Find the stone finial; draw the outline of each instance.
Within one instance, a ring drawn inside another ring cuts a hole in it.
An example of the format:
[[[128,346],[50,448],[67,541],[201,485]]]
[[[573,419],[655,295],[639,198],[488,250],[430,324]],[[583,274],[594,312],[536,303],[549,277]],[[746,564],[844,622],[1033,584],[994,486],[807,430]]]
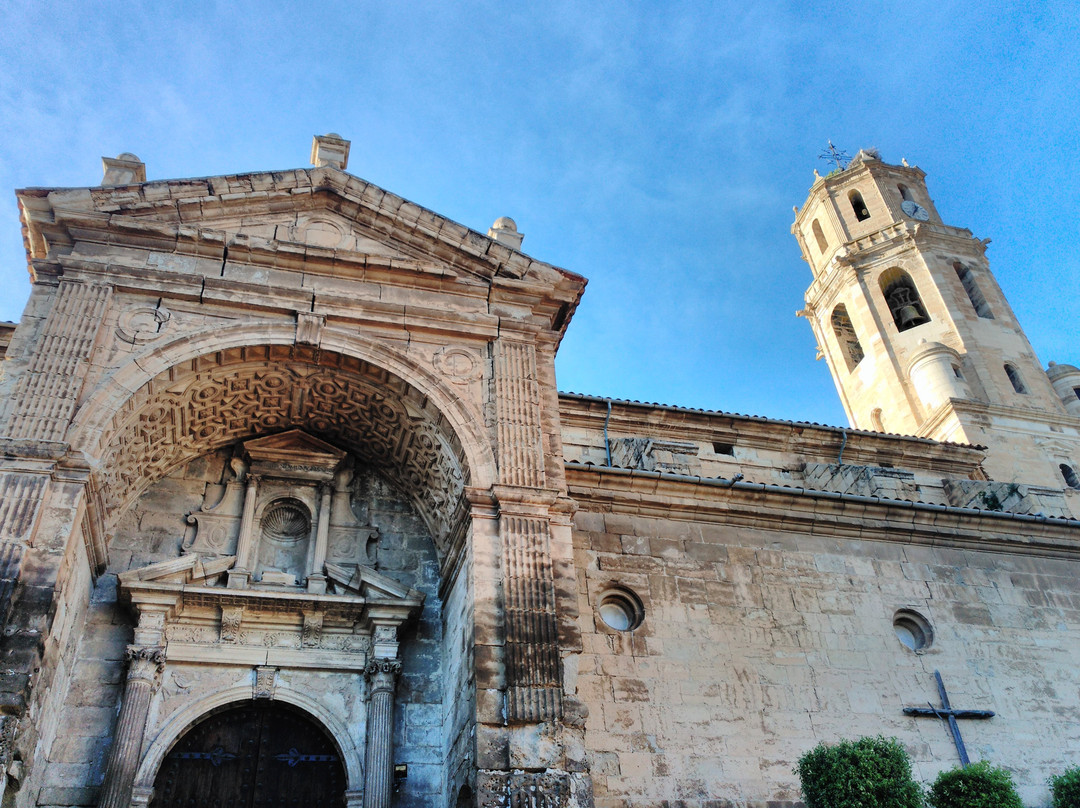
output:
[[[488,236],[498,242],[519,251],[524,235],[518,232],[515,221],[509,217],[500,217],[493,224],[487,233]]]
[[[134,154],[126,152],[115,158],[102,157],[104,173],[101,185],[105,186],[133,184],[146,182],[145,164]]]
[[[343,171],[347,168],[350,146],[350,141],[344,139],[336,133],[327,133],[329,134],[314,137],[311,155],[311,163],[317,167],[330,166]]]

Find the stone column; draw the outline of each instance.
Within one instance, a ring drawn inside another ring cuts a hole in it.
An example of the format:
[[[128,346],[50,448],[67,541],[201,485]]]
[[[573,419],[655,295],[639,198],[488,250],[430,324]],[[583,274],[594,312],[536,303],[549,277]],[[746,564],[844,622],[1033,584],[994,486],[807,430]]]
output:
[[[99,808],[130,808],[133,784],[138,765],[151,697],[158,684],[160,674],[164,666],[165,654],[163,647],[130,646],[127,650],[128,670],[122,700],[121,710],[117,721],[101,794],[98,804]]]
[[[254,551],[255,539],[253,535],[255,509],[259,483],[259,478],[249,473],[247,477],[247,485],[237,544],[236,559],[233,570],[229,570],[228,588],[245,588],[250,578],[253,565],[252,555]]]
[[[401,661],[396,659],[372,659],[364,670],[369,683],[369,708],[367,722],[366,758],[365,773],[364,808],[389,808],[391,801],[393,760],[392,751],[393,714],[396,676],[401,672]]]
[[[320,503],[317,518],[316,536],[312,558],[311,567],[308,572],[308,591],[320,594],[326,592],[326,579],[324,571],[328,547],[328,538],[331,514],[331,504],[333,492],[333,486],[330,482],[319,483]]]

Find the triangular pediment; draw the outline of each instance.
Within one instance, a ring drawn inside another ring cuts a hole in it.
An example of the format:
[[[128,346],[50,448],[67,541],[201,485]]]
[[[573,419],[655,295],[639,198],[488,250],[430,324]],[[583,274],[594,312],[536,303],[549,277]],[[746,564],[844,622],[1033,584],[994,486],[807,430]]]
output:
[[[299,463],[329,468],[336,467],[345,456],[346,452],[299,429],[296,429],[243,442],[244,452],[253,460],[283,463]]]
[[[473,318],[470,327],[487,327],[493,308],[523,312],[562,335],[585,288],[584,277],[527,256],[505,237],[482,234],[340,170],[325,165],[319,168],[77,189],[29,189],[18,192],[30,260],[53,259],[61,266],[102,262],[100,248],[81,250],[79,244],[106,245],[114,256],[104,271],[119,275],[132,274],[126,257],[116,257],[127,248],[155,272],[211,274],[225,282],[279,289],[295,288],[342,300],[375,301],[376,307],[409,305],[433,312],[466,312]]]
[[[78,215],[97,217],[99,225],[139,232],[144,239],[151,238],[154,223],[190,238],[198,231],[218,231],[228,237],[275,244],[293,244],[342,253],[431,262],[490,279],[497,276],[584,287],[583,277],[538,261],[489,236],[473,230],[341,170],[326,166],[318,168],[194,179],[153,181],[135,185],[76,189],[29,189],[18,192],[27,220],[31,258],[45,257],[46,240],[40,237],[45,231],[54,245],[63,241],[60,231],[68,220],[84,236],[91,221]]]

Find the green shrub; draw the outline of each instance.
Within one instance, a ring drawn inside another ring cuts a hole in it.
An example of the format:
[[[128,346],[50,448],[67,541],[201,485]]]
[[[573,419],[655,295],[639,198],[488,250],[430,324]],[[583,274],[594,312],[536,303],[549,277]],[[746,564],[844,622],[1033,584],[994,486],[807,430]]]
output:
[[[910,763],[906,752],[896,739],[879,737],[840,742],[831,746],[820,744],[801,757],[794,771],[799,776],[807,808],[921,808],[923,802],[921,790],[912,777]]]
[[[1049,778],[1052,795],[1052,808],[1080,808],[1080,767],[1075,767],[1066,770],[1063,774]]]
[[[1004,769],[991,766],[987,761],[980,762],[941,772],[929,790],[927,800],[933,808],[1024,808],[1016,792],[1010,773]]]

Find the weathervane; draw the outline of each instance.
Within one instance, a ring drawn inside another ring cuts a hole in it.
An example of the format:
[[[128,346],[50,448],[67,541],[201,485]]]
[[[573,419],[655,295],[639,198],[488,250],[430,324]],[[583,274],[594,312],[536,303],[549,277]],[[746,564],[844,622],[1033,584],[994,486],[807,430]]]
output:
[[[851,158],[847,153],[835,147],[829,139],[827,148],[820,153],[818,158],[834,163],[838,171],[845,169]]]

